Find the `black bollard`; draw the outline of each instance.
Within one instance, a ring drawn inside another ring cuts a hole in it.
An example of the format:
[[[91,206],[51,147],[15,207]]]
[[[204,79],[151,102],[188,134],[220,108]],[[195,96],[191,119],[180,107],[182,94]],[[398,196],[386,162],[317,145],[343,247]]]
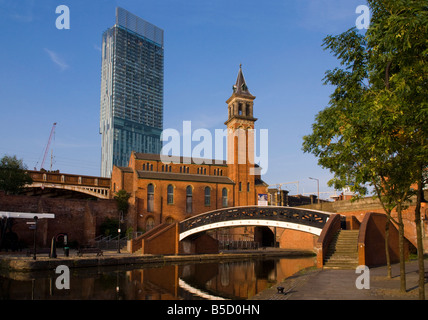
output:
[[[64,247],[64,254],[67,258],[69,255],[69,247]]]
[[[64,254],[67,258],[69,255],[69,251],[68,240],[68,236],[66,233],[64,236]]]
[[[56,242],[55,237],[53,237],[51,243],[50,259],[51,258],[57,258],[56,249]]]

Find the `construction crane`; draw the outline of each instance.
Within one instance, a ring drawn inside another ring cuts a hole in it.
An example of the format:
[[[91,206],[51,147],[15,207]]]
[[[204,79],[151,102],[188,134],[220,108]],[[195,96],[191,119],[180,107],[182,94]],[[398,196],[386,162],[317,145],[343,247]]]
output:
[[[54,134],[56,125],[58,123],[54,122],[52,127],[49,138],[44,154],[44,155],[40,168],[40,170],[44,168],[44,165],[47,155],[51,142],[52,138]]]

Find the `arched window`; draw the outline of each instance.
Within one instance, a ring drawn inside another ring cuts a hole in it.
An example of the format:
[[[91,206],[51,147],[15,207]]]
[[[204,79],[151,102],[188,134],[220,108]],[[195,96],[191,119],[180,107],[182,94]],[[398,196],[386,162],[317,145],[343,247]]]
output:
[[[192,195],[192,188],[191,186],[187,186],[186,191],[186,212],[189,214],[193,213],[192,212],[192,200],[193,202]]]
[[[223,188],[222,191],[222,205],[223,207],[227,207],[228,205],[228,192],[226,188]]]
[[[171,217],[169,217],[164,221],[168,224],[172,224],[176,221]]]
[[[201,173],[200,172],[200,169],[198,167],[197,169],[197,174]]]
[[[154,210],[154,185],[150,183],[147,187],[147,211],[149,212],[153,212]]]
[[[205,187],[205,206],[209,206],[211,205],[210,201],[211,203],[211,189],[209,187]]]
[[[174,189],[173,185],[169,184],[171,185],[168,185],[167,190],[167,204],[173,204],[174,200],[173,201],[174,193]]]
[[[154,218],[152,217],[148,217],[146,221],[146,232],[154,228],[155,222]]]

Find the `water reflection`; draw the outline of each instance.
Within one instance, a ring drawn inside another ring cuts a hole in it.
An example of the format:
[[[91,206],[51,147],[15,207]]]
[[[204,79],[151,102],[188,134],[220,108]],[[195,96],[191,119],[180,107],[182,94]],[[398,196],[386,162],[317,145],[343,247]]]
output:
[[[302,258],[260,259],[240,261],[224,261],[205,263],[173,264],[143,266],[129,266],[125,268],[98,268],[70,269],[70,290],[60,290],[56,288],[55,281],[58,275],[53,272],[43,272],[25,273],[17,272],[0,275],[0,299],[7,300],[22,300],[26,299],[45,300],[83,299],[110,300],[116,299],[131,300],[155,300],[236,299],[247,299],[302,269],[316,265],[314,256]]]

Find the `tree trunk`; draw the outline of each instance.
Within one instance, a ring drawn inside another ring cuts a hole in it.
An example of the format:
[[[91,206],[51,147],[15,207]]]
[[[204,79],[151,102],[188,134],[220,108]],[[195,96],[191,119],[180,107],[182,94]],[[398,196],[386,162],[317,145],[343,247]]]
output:
[[[404,226],[402,218],[402,204],[400,201],[397,206],[398,225],[399,233],[399,246],[400,268],[400,292],[405,294],[406,290],[406,281],[405,264],[404,243]]]
[[[417,249],[418,257],[419,279],[419,300],[425,300],[425,290],[424,286],[425,282],[424,271],[425,273],[424,264],[424,254],[422,234],[421,217],[421,205],[423,189],[422,179],[418,180],[417,201],[415,211],[415,218],[417,238]]]
[[[385,252],[386,256],[387,272],[387,277],[391,279],[392,278],[391,265],[389,247],[389,238],[390,220],[388,212],[387,214],[387,218],[385,228]]]

